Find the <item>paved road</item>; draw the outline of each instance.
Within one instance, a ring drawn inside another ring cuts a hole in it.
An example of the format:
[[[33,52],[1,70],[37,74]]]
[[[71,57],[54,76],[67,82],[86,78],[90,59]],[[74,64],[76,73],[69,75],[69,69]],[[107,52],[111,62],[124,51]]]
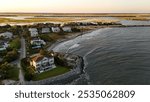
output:
[[[21,39],[21,45],[20,52],[20,56],[18,64],[19,69],[20,67],[19,74],[19,78],[20,84],[24,85],[25,83],[24,76],[21,66],[21,59],[26,57],[26,51],[25,40],[22,36]]]

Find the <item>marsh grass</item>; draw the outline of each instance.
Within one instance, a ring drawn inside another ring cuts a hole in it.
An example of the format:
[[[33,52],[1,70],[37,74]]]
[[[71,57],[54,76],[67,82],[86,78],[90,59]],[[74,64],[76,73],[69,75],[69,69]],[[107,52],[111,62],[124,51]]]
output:
[[[124,14],[119,13],[117,14],[113,13],[115,14],[99,13],[91,14],[85,13],[81,14],[83,13],[61,13],[63,14],[59,13],[44,13],[46,14],[42,13],[37,14],[39,13],[9,13],[11,14],[5,13],[7,14],[3,13],[5,14],[0,14],[2,18],[0,18],[0,23],[29,23],[47,22],[60,22],[64,23],[69,22],[86,21],[97,22],[115,22],[117,21],[106,19],[106,20],[99,18],[102,17],[115,17],[119,19],[120,20],[124,19],[125,20],[149,20],[150,14],[130,14],[124,13]],[[23,20],[18,19],[6,18],[4,17],[7,17],[8,14],[8,17],[11,17],[12,14],[12,17],[17,16],[15,17],[20,16],[31,16],[31,18],[27,18]]]

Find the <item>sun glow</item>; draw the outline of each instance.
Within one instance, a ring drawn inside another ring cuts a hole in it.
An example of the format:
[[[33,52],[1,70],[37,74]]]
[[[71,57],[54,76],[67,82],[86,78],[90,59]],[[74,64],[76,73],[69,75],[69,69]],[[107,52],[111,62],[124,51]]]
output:
[[[110,12],[150,12],[150,0],[2,0],[0,3],[0,12],[42,12],[59,13],[91,13],[89,12],[93,13]]]

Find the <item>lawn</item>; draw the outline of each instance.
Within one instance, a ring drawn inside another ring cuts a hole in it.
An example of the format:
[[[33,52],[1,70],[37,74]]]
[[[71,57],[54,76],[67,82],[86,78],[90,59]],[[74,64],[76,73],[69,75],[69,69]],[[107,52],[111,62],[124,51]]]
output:
[[[17,68],[12,68],[14,69],[10,69],[8,72],[8,74],[10,78],[9,79],[17,81],[19,80],[18,76],[19,78],[19,69]]]
[[[38,74],[37,74],[33,77],[33,81],[43,80],[44,79],[56,76],[63,74],[70,71],[70,69],[66,67],[58,66],[54,69],[49,71],[48,71]]]

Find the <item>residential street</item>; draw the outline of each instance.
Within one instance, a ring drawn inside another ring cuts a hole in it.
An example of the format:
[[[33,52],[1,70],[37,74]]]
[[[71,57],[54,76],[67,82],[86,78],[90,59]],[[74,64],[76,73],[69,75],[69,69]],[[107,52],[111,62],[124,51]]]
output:
[[[20,56],[18,64],[19,69],[20,67],[19,74],[19,78],[20,84],[24,85],[25,83],[24,77],[23,70],[21,67],[21,59],[26,57],[26,53],[25,40],[22,36],[21,38],[21,45],[20,52]]]

